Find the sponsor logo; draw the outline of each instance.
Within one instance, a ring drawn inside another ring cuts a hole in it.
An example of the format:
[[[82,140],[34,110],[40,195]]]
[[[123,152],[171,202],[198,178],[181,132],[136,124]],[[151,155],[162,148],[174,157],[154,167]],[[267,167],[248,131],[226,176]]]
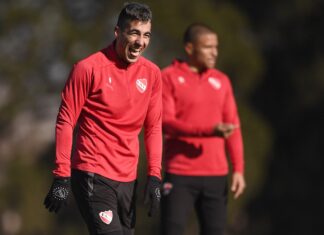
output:
[[[156,188],[155,191],[156,197],[159,202],[161,198],[160,188]]]
[[[102,222],[109,225],[112,222],[113,218],[113,212],[110,210],[106,211],[104,211],[99,213],[99,216]]]
[[[140,93],[144,93],[147,87],[147,79],[143,78],[141,79],[137,79],[136,82],[136,86],[138,90]]]
[[[214,89],[219,90],[221,87],[221,83],[219,79],[211,77],[210,78],[209,76],[208,81]]]
[[[185,78],[181,76],[178,77],[178,81],[180,84],[184,84],[185,82]]]
[[[53,195],[55,199],[59,200],[63,200],[67,199],[68,195],[68,190],[66,188],[62,187],[56,187],[58,188],[54,188],[53,191]]]
[[[108,77],[106,82],[106,86],[110,88],[112,91],[113,89],[112,82],[112,78],[110,77]]]
[[[164,196],[168,195],[171,191],[173,187],[173,184],[169,182],[166,182],[163,184],[162,193]]]

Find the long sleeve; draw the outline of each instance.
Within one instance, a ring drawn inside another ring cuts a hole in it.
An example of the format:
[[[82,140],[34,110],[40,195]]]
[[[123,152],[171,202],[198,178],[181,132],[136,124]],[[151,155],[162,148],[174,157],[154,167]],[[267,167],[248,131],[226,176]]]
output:
[[[162,88],[161,75],[158,71],[157,77],[153,86],[151,95],[151,99],[149,104],[147,113],[144,125],[144,136],[147,159],[148,175],[156,176],[161,179],[162,157],[162,129],[161,125],[162,119]]]
[[[73,138],[73,131],[78,120],[79,115],[86,100],[90,84],[90,75],[80,63],[75,65],[71,72],[63,90],[61,96],[62,99],[57,118],[56,125],[56,155],[55,162],[56,166],[53,172],[55,176],[70,176],[71,167],[71,161],[70,163]]]
[[[232,123],[237,125],[239,126],[233,133],[230,137],[226,139],[226,146],[228,150],[230,157],[231,162],[233,167],[233,171],[243,173],[244,170],[243,143],[242,137],[239,117],[235,100],[232,89],[230,84],[229,83],[229,88],[227,93],[226,96],[223,109],[223,114],[224,122]]]

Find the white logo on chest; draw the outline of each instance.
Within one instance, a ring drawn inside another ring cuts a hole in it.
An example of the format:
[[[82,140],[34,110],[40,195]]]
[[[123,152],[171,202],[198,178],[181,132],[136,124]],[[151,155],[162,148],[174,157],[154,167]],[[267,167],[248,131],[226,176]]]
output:
[[[221,87],[222,86],[220,80],[216,78],[210,77],[209,76],[208,81],[214,89],[219,90]]]
[[[136,82],[136,86],[138,90],[140,93],[144,93],[147,87],[147,79],[143,78],[141,79],[137,79]]]
[[[103,223],[104,221],[104,223],[109,225],[111,222],[113,218],[113,212],[110,210],[106,211],[104,211],[99,213],[99,216],[102,221]]]
[[[185,83],[185,78],[181,76],[179,76],[178,79],[179,83],[181,84]]]
[[[110,88],[112,91],[113,89],[112,82],[112,78],[110,77],[108,77],[106,82],[106,86]]]

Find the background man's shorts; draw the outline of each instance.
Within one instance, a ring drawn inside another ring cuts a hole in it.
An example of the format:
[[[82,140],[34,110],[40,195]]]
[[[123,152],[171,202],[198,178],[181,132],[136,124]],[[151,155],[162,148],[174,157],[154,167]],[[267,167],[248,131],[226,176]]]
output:
[[[134,228],[136,216],[135,212],[136,198],[136,181],[128,182],[120,182],[108,179],[97,174],[76,170],[72,170],[71,184],[73,193],[82,216],[86,223],[91,234],[106,233],[116,231],[121,231],[123,226],[129,229]]]

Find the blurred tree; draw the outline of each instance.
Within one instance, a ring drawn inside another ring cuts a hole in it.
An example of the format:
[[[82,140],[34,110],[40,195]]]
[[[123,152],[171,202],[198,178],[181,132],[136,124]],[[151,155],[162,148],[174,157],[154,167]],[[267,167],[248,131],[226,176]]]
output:
[[[261,1],[235,1],[249,15],[260,44],[267,66],[264,80],[253,93],[250,100],[254,106],[269,122],[274,131],[275,144],[272,150],[265,181],[262,189],[248,205],[249,222],[244,234],[274,234],[278,235],[285,234],[323,234],[323,229],[321,225],[323,205],[322,201],[324,190],[318,186],[323,170],[323,147],[320,134],[323,129],[322,121],[324,112],[324,90],[323,67],[324,49],[323,45],[324,35],[323,29],[324,25],[324,6],[323,1],[309,1],[291,0],[287,1]]]

